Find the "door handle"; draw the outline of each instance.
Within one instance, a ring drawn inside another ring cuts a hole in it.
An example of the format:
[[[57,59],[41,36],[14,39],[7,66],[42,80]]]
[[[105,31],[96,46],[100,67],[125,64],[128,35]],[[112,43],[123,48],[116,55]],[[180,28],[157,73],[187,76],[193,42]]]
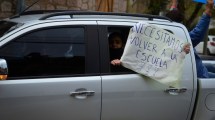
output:
[[[73,96],[81,95],[82,96],[93,96],[95,92],[93,91],[81,91],[79,92],[71,92],[70,95]]]
[[[181,93],[183,93],[187,91],[187,88],[169,88],[163,91],[172,95],[177,95]]]
[[[90,96],[94,96],[95,92],[96,91],[89,91],[84,88],[78,88],[80,89],[76,89],[75,92],[70,92],[70,96],[74,97],[78,99],[85,99]]]

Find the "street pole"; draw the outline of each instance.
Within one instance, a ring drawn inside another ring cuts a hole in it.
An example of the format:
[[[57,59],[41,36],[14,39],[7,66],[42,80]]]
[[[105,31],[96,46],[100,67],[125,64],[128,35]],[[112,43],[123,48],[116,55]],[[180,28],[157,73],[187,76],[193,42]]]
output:
[[[17,14],[21,13],[25,8],[25,0],[17,0],[17,5],[16,9],[17,7],[16,12]]]
[[[209,30],[208,29],[204,37],[203,51],[203,55],[207,55],[207,46],[208,38],[208,34]]]

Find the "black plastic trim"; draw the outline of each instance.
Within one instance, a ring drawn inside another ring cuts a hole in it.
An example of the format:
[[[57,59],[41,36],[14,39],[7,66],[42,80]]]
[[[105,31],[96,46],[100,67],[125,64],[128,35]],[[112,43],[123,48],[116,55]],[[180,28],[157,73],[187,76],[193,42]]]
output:
[[[171,22],[172,22],[172,20],[166,17],[162,16],[155,15],[143,14],[138,14],[124,13],[120,13],[108,12],[104,12],[88,11],[64,11],[66,12],[61,12],[51,13],[40,18],[39,20],[44,20],[51,17],[66,15],[70,15],[72,18],[72,15],[108,15],[119,16],[123,16],[138,17],[142,17],[150,19],[148,20],[159,19],[167,20]]]

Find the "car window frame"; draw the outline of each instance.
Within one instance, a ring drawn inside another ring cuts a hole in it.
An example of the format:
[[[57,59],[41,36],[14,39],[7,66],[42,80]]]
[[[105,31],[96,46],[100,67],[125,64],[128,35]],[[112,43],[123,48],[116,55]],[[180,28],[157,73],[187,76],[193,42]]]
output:
[[[9,80],[27,79],[47,78],[65,77],[69,77],[86,76],[94,76],[99,74],[100,73],[99,68],[99,46],[95,44],[98,44],[98,38],[97,25],[78,25],[74,24],[76,25],[63,25],[47,26],[43,25],[45,26],[41,28],[36,28],[31,30],[27,32],[25,32],[19,35],[13,38],[13,36],[13,35],[11,36],[13,39],[10,40],[1,46],[2,47],[3,47],[8,44],[12,41],[30,33],[33,32],[40,30],[47,29],[55,28],[70,27],[80,27],[84,28],[85,48],[85,74],[75,74],[61,75],[57,75],[39,76],[34,76],[12,77],[11,76]],[[96,45],[97,47],[94,46]],[[96,64],[91,64],[94,63]]]

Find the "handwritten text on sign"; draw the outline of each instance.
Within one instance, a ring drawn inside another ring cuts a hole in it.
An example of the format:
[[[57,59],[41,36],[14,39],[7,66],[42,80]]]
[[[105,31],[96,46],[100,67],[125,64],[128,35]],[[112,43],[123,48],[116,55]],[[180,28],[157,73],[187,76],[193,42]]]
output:
[[[171,85],[175,84],[175,81],[179,80],[181,76],[182,66],[183,66],[184,52],[182,52],[183,47],[185,43],[185,41],[181,40],[171,33],[158,27],[157,26],[139,22],[130,29],[130,31],[127,42],[125,47],[124,52],[121,58],[122,64],[123,66],[133,70],[134,71],[147,76],[156,80],[160,82],[165,83],[169,85]]]

